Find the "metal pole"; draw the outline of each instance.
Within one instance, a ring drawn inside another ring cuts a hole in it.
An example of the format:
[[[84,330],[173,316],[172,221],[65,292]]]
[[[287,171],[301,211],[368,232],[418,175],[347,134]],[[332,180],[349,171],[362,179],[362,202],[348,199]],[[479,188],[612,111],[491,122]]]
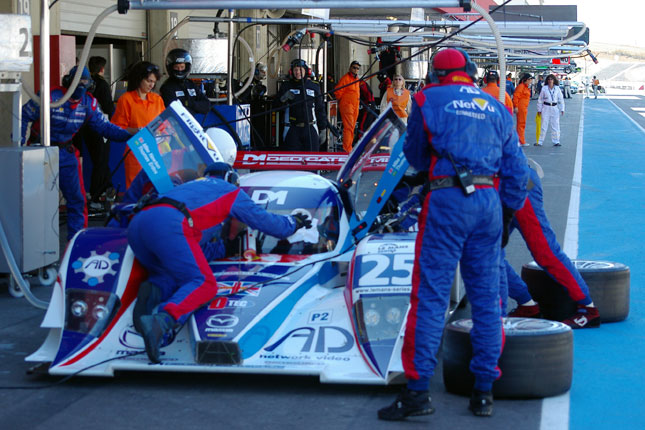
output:
[[[370,8],[401,8],[422,7],[426,8],[449,7],[462,7],[466,10],[470,10],[471,0],[356,0],[352,1],[340,0],[273,0],[269,3],[265,0],[157,0],[153,1],[147,0],[131,0],[127,1],[119,0],[119,4],[126,10],[148,9],[158,9],[162,10],[171,9],[265,9],[269,7],[276,9],[301,9],[305,8],[324,9],[330,8],[341,9]]]
[[[233,34],[234,32],[234,23],[232,19],[229,19],[228,26],[228,57],[227,62],[228,66],[227,75],[227,104],[232,106],[233,102],[233,87],[232,82],[233,76],[234,40]],[[229,18],[233,18],[234,12],[232,9],[229,9]]]
[[[40,123],[41,144],[44,146],[50,146],[50,43],[49,4],[49,0],[41,0],[40,45],[40,86],[41,90]]]

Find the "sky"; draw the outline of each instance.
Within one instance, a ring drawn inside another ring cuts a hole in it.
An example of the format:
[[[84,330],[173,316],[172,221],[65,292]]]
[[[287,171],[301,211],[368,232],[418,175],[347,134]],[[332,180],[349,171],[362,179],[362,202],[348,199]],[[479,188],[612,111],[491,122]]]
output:
[[[544,0],[543,5],[578,5],[578,21],[584,22],[590,29],[590,45],[593,49],[593,43],[609,43],[642,47],[645,46],[645,0]],[[528,0],[529,5],[539,4],[538,0]],[[496,0],[499,5],[501,0]]]

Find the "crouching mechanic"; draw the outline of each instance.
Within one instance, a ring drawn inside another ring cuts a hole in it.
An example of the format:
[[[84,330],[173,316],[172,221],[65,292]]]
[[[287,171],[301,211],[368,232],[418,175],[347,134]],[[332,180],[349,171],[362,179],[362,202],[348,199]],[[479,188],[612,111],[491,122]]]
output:
[[[511,233],[515,228],[519,230],[537,264],[544,269],[547,274],[557,282],[564,287],[571,299],[577,302],[577,312],[562,322],[573,328],[587,328],[600,326],[600,318],[599,311],[594,305],[589,293],[589,289],[579,272],[558,244],[555,233],[549,223],[544,210],[542,186],[539,174],[536,170],[530,168],[530,177],[528,185],[528,196],[522,208],[515,213],[511,226]],[[507,316],[514,317],[522,317],[537,318],[541,317],[539,305],[532,298],[526,284],[513,269],[508,262],[504,259],[504,268],[508,285],[508,295],[520,305]],[[502,283],[502,289],[506,288]]]
[[[84,67],[77,87],[71,97],[61,106],[57,108],[51,108],[51,145],[59,147],[59,165],[60,189],[66,201],[67,213],[67,239],[69,240],[80,230],[87,227],[86,193],[84,188],[79,160],[80,154],[72,143],[72,138],[85,123],[99,135],[115,141],[125,141],[131,137],[131,133],[109,122],[101,110],[96,100],[91,94],[87,94],[87,90],[93,85],[89,70]],[[40,105],[31,99],[22,107],[22,121],[21,126],[22,144],[25,144],[25,136],[29,123],[32,123],[29,144],[40,142]],[[78,67],[74,67],[63,79],[63,87],[53,88],[50,93],[50,102],[55,102],[61,99],[69,87]]]
[[[220,162],[211,164],[206,170],[205,177],[176,187],[150,203],[134,216],[128,227],[128,240],[135,256],[148,272],[148,281],[141,284],[133,314],[134,328],[142,335],[149,359],[154,363],[160,363],[160,348],[176,326],[183,324],[194,311],[214,298],[217,292],[217,283],[199,244],[203,231],[219,224],[230,215],[254,229],[281,238],[286,238],[302,227],[311,228],[311,222],[302,214],[283,216],[269,213],[254,203],[248,195],[234,184],[227,182],[237,176],[228,164]]]
[[[403,150],[411,166],[420,171],[428,171],[428,193],[425,198],[420,216],[412,278],[412,288],[402,351],[402,362],[408,385],[392,404],[378,411],[378,418],[386,420],[401,420],[408,416],[430,414],[434,412],[429,394],[429,383],[437,362],[436,356],[441,340],[453,279],[459,261],[468,298],[472,307],[473,328],[470,334],[473,354],[469,369],[476,377],[469,407],[476,416],[491,416],[493,408],[492,384],[501,375],[497,363],[501,353],[503,336],[501,315],[499,274],[503,219],[510,223],[509,214],[521,207],[526,197],[527,162],[519,146],[512,118],[503,104],[474,86],[476,66],[463,50],[450,48],[439,51],[433,58],[430,84],[414,96]],[[502,179],[499,192],[494,188],[498,177]]]

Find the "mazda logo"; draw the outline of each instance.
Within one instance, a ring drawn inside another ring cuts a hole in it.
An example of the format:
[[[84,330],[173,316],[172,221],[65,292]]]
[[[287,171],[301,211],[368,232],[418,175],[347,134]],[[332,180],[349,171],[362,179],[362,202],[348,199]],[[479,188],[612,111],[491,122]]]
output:
[[[206,323],[209,327],[215,328],[220,327],[232,327],[238,324],[239,320],[238,316],[227,314],[220,315],[216,315],[209,317]]]

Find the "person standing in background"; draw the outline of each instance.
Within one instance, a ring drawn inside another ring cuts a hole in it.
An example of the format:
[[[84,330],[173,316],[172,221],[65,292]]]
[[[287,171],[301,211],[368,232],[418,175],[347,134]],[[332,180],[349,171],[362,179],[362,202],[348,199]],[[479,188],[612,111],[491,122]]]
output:
[[[598,92],[600,84],[599,81],[596,76],[593,76],[592,84],[593,94],[594,92],[594,97],[596,100],[598,96]]]
[[[380,104],[380,111],[384,112],[390,102],[393,109],[396,114],[403,122],[407,124],[407,120],[410,113],[411,105],[411,98],[410,91],[405,88],[405,81],[402,75],[398,74],[394,74],[392,86],[388,88]]]
[[[351,62],[349,70],[340,80],[336,86],[335,95],[338,101],[338,107],[340,112],[343,125],[343,150],[349,153],[353,149],[354,131],[357,121],[360,96],[360,85],[358,81],[358,73],[361,66],[359,62],[355,60]]]
[[[164,111],[165,107],[162,97],[152,91],[161,76],[157,65],[146,61],[142,61],[134,65],[129,73],[127,91],[118,100],[115,112],[112,118],[112,123],[131,132],[135,133]],[[132,182],[141,169],[141,166],[130,149],[126,146],[124,157],[126,188],[130,187]]]
[[[506,84],[505,82],[506,90],[507,94],[511,97],[513,96],[515,90],[515,86],[512,80],[512,74],[508,73],[506,77]]]
[[[567,77],[566,76],[563,83],[564,91],[564,99],[571,98],[571,82],[569,78]]]
[[[92,162],[92,172],[89,190],[91,197],[89,205],[95,209],[102,207],[99,202],[101,195],[112,187],[111,174],[109,164],[110,144],[103,136],[89,127],[85,126],[81,130],[83,140],[84,140]],[[105,117],[109,120],[113,114],[115,109],[110,86],[104,77],[105,69],[107,61],[104,57],[98,56],[94,56],[89,59],[88,66],[91,76],[95,84],[91,93],[97,101]]]
[[[493,97],[497,100],[499,100],[499,92],[501,91],[499,85],[499,75],[496,71],[490,70],[492,71],[488,71],[484,77],[484,82],[486,86],[482,88],[482,90]],[[510,96],[505,92],[505,100],[504,104],[511,115],[513,114],[514,110],[513,103]]]
[[[564,115],[565,108],[562,93],[558,86],[557,78],[552,73],[546,77],[546,85],[543,87],[538,99],[537,110],[537,116],[542,118],[540,136],[536,146],[542,146],[550,124],[552,129],[552,141],[554,146],[561,146],[560,139],[560,116]]]
[[[516,128],[521,146],[525,147],[530,145],[525,140],[525,133],[526,121],[528,113],[528,107],[531,97],[531,92],[530,88],[533,79],[530,74],[524,74],[521,79],[520,82],[514,92],[512,101],[514,106],[517,111],[517,124]]]

